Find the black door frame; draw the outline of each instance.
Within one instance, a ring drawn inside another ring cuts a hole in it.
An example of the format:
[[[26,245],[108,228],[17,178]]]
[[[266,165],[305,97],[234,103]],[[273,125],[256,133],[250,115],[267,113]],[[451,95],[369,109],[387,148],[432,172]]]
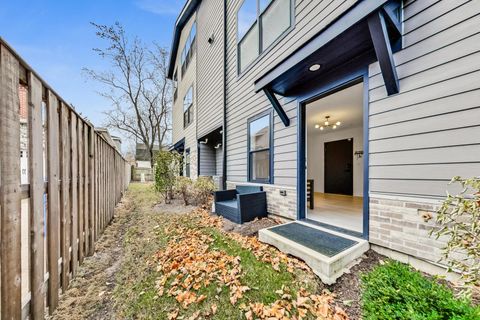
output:
[[[344,74],[322,83],[320,79],[318,87],[314,91],[298,97],[297,102],[298,125],[297,126],[297,219],[302,220],[306,218],[306,116],[306,105],[310,103],[347,88],[363,82],[363,152],[363,223],[362,238],[369,239],[369,165],[368,161],[369,155],[369,124],[368,65],[351,70],[348,74]]]

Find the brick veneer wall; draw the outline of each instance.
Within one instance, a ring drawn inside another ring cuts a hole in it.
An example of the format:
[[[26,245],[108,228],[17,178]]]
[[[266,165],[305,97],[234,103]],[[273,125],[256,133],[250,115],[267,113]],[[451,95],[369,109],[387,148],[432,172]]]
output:
[[[270,215],[273,215],[290,220],[296,219],[297,215],[297,196],[296,189],[291,187],[278,186],[274,185],[268,185],[262,184],[263,189],[267,195],[267,210]],[[236,185],[256,185],[258,184],[235,182],[227,181],[227,189],[234,189]],[[279,195],[281,190],[286,190],[286,196]]]
[[[370,232],[369,241],[374,244],[409,255],[436,263],[441,259],[441,249],[445,244],[445,238],[436,239],[429,236],[429,231],[435,227],[435,212],[438,208],[439,203],[413,199],[393,199],[371,196],[370,199]],[[427,215],[432,218],[426,220]]]

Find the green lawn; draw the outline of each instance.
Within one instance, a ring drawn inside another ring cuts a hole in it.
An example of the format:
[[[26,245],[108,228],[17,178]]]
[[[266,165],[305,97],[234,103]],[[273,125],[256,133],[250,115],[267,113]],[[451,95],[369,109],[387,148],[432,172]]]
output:
[[[255,311],[283,314],[287,317],[305,312],[305,319],[315,319],[312,313],[317,312],[323,305],[327,319],[334,314],[333,299],[329,294],[318,294],[317,280],[310,271],[295,267],[296,261],[285,261],[286,256],[272,248],[257,250],[257,255],[250,249],[231,236],[215,226],[216,220],[209,221],[204,214],[198,212],[183,214],[156,211],[151,208],[160,199],[149,185],[131,184],[128,195],[133,198],[135,205],[133,217],[137,222],[126,232],[125,243],[125,255],[121,270],[118,275],[115,293],[116,307],[122,317],[129,318],[158,319],[199,317],[217,319],[244,319],[251,316],[256,318]],[[182,271],[191,262],[203,267],[205,263],[209,263],[213,259],[219,259],[215,263],[223,263],[221,259],[233,259],[231,264],[226,263],[218,272],[227,274],[239,273],[234,277],[237,284],[249,289],[232,305],[232,288],[236,288],[236,284],[228,284],[215,278],[205,284],[204,280],[208,275],[195,275],[196,270]],[[177,278],[181,285],[189,276],[199,280],[200,284],[198,289],[178,287],[182,292],[194,293],[197,298],[203,295],[202,301],[189,304],[185,307],[176,298],[176,294],[169,295],[169,291]],[[182,256],[184,266],[180,266],[171,273],[158,267],[175,265],[170,259],[181,252],[192,250],[193,257]],[[166,279],[161,291],[158,283],[161,279]],[[209,261],[203,261],[203,257],[208,257]],[[161,264],[160,259],[165,259]]]

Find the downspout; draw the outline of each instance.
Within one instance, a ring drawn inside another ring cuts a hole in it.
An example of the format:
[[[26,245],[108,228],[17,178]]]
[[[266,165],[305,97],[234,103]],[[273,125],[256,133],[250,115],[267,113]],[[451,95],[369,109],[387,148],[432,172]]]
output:
[[[224,77],[223,90],[223,112],[222,145],[223,151],[222,182],[223,190],[227,190],[227,182],[226,184],[227,176],[227,150],[226,146],[227,142],[226,136],[227,132],[227,118],[226,114],[227,110],[227,86],[226,88],[227,82],[227,0],[224,0],[224,27],[223,29],[224,35],[223,39],[224,43],[223,66]]]

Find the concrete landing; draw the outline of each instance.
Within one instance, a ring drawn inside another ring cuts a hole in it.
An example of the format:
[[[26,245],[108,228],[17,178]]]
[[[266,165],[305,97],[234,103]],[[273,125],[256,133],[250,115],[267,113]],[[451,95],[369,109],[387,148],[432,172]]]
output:
[[[357,259],[370,248],[367,240],[344,234],[302,221],[296,221],[260,230],[259,233],[259,240],[276,247],[283,252],[287,253],[299,258],[309,265],[325,284],[332,284],[351,267],[355,264]]]

